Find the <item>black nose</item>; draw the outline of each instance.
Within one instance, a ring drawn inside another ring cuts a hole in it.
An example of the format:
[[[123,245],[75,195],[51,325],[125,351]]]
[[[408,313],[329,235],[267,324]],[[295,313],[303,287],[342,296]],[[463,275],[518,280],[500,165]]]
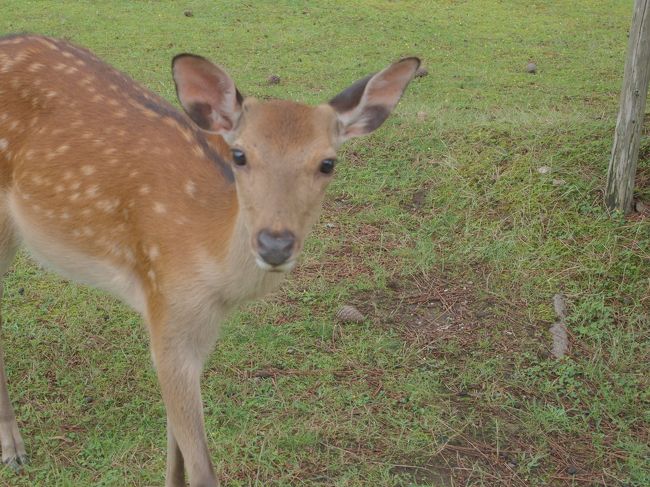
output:
[[[275,266],[280,265],[288,260],[292,253],[295,241],[295,235],[287,230],[280,232],[272,232],[268,230],[261,230],[257,236],[258,248],[258,252],[261,258],[267,263]]]

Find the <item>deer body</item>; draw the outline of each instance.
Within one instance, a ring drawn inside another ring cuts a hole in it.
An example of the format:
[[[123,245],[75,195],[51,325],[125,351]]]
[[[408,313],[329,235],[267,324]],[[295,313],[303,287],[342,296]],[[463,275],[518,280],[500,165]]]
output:
[[[144,316],[150,336],[152,353],[168,417],[167,486],[183,486],[186,469],[192,487],[217,485],[207,448],[199,384],[202,367],[215,342],[220,322],[236,305],[274,290],[293,266],[311,225],[317,219],[336,148],[347,138],[374,130],[394,107],[419,63],[413,58],[395,64],[378,74],[357,83],[327,104],[313,107],[285,101],[259,102],[241,97],[231,79],[219,68],[198,56],[182,55],[174,59],[173,72],[179,98],[189,118],[88,51],[61,40],[37,36],[0,37],[0,272],[6,272],[21,242],[44,265],[70,279],[96,286],[116,295]],[[4,462],[16,468],[26,461],[25,451],[9,399],[0,354],[0,437]]]

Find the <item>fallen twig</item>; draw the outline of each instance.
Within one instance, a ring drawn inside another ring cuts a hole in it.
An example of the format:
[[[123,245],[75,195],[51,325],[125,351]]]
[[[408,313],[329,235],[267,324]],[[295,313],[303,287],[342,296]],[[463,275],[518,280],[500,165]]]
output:
[[[556,358],[561,358],[565,356],[569,348],[569,343],[566,322],[566,304],[564,298],[561,294],[556,294],[553,298],[554,309],[559,320],[551,326],[550,329],[553,339],[552,355]]]

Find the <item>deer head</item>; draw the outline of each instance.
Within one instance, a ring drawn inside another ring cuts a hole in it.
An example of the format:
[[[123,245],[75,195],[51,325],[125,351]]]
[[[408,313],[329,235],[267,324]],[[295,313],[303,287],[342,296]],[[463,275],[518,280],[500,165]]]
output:
[[[379,72],[358,81],[326,103],[314,106],[282,100],[260,101],[254,98],[244,98],[226,72],[201,56],[182,54],[174,58],[172,69],[179,100],[187,114],[201,129],[221,135],[230,146],[241,217],[249,234],[250,247],[260,268],[271,271],[287,271],[293,268],[309,230],[318,217],[325,191],[334,174],[337,150],[347,139],[371,133],[383,123],[395,107],[420,64],[417,58],[402,59]]]

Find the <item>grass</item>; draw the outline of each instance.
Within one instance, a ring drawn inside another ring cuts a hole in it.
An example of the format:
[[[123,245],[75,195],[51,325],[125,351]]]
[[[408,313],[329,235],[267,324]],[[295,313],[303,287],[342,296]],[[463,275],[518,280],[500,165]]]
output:
[[[650,219],[638,214],[625,219],[602,209],[602,192],[617,110],[631,10],[631,1],[531,2],[521,0],[310,2],[49,2],[3,1],[0,34],[23,30],[67,37],[85,46],[170,100],[175,97],[168,67],[172,55],[186,50],[203,54],[226,66],[244,94],[317,103],[328,99],[354,80],[404,55],[421,55],[430,74],[413,82],[395,115],[373,136],[347,144],[321,220],[309,242],[301,265],[279,293],[236,314],[224,327],[223,337],[207,369],[203,385],[208,435],[218,475],[225,485],[443,486],[474,485],[573,485],[640,486],[650,484],[650,385],[648,380],[650,313]],[[59,280],[21,255],[6,280],[3,338],[12,397],[33,463],[21,477],[1,470],[0,484],[10,486],[161,485],[164,469],[165,419],[139,318],[107,295]],[[559,362],[550,356],[553,294],[563,292],[569,304],[570,354]],[[642,142],[637,198],[650,201],[650,139]],[[333,318],[337,306],[350,302],[368,317],[362,324],[341,324]],[[539,64],[536,76],[524,72],[529,59]],[[265,83],[272,73],[281,77],[279,86]]]

